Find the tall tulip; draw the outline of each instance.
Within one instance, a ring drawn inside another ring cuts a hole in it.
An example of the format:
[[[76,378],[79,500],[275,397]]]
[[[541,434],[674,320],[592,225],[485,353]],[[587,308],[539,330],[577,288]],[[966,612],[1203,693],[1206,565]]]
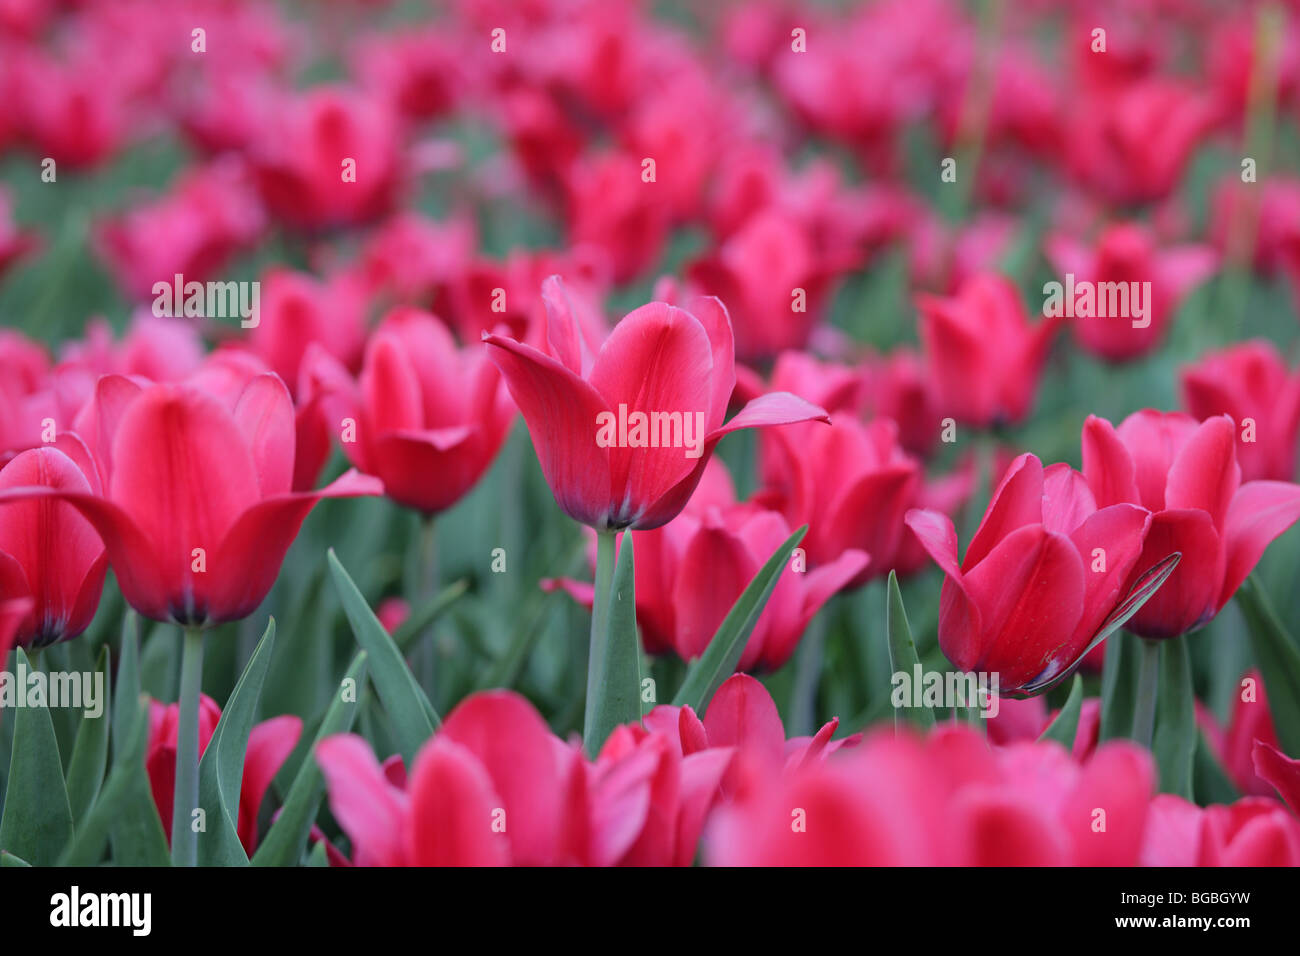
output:
[[[187,837],[173,841],[173,862],[193,866],[197,852],[196,834],[188,827],[189,811],[198,803],[198,709],[203,657],[202,628],[250,614],[265,597],[303,520],[320,498],[382,493],[380,481],[350,471],[325,489],[312,492],[291,492],[295,450],[293,405],[282,381],[272,373],[251,377],[232,403],[189,384],[142,385],[121,376],[103,376],[76,426],[86,437],[103,480],[103,495],[88,489],[30,486],[0,491],[0,501],[44,497],[62,500],[75,507],[100,534],[126,601],[146,617],[177,622],[184,628],[174,829]]]

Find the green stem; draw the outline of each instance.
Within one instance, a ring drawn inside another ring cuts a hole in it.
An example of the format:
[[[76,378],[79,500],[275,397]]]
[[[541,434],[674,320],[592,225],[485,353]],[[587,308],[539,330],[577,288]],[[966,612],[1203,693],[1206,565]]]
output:
[[[180,705],[172,830],[172,860],[174,866],[194,866],[197,862],[197,834],[191,824],[191,816],[198,803],[199,775],[199,710],[203,657],[203,640],[201,628],[189,626],[184,629],[180,695]]]
[[[436,541],[436,518],[432,515],[421,515],[419,532],[416,595],[411,608],[420,607],[437,593],[439,574]],[[428,694],[434,694],[437,651],[433,637],[433,627],[428,627],[418,638],[413,663],[417,663],[421,681]]]
[[[795,674],[791,697],[789,726],[792,737],[812,734],[815,730],[817,696],[821,679],[828,627],[828,607],[823,607],[810,623],[801,640],[796,653]]]
[[[598,700],[610,636],[609,618],[616,551],[616,532],[599,532],[597,536],[598,545],[589,651],[586,702],[584,717],[584,744],[590,757],[594,758],[600,742],[592,739],[598,731],[595,725],[595,708]]]
[[[1142,639],[1140,642],[1141,652],[1139,667],[1136,706],[1134,716],[1133,739],[1150,751],[1153,742],[1159,671],[1160,646],[1158,642]]]

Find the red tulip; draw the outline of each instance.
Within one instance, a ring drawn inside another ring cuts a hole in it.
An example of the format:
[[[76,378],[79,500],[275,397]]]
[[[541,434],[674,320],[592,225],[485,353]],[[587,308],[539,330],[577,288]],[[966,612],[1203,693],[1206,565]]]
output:
[[[6,660],[10,649],[14,646],[19,628],[30,613],[35,603],[29,598],[15,598],[0,601],[0,661]]]
[[[1300,373],[1289,370],[1275,346],[1266,340],[1256,340],[1236,344],[1218,352],[1207,354],[1195,365],[1185,368],[1181,374],[1184,404],[1192,416],[1201,420],[1224,413],[1240,424],[1236,453],[1244,480],[1266,479],[1289,481],[1294,477],[1297,443],[1300,438]]]
[[[840,724],[836,717],[819,729],[815,735],[788,739],[776,705],[764,685],[748,675],[738,673],[724,681],[708,704],[703,721],[690,706],[659,705],[643,718],[644,732],[634,725],[622,726],[616,733],[656,732],[678,741],[682,754],[689,755],[710,749],[733,748],[766,765],[769,772],[793,773],[806,764],[823,760],[843,748],[853,748],[860,744],[862,736],[857,734],[835,740],[831,739]]]
[[[636,610],[644,647],[648,653],[676,652],[684,661],[700,657],[737,598],[774,551],[790,535],[790,527],[780,513],[736,502],[729,476],[722,466],[711,460],[700,486],[682,513],[661,528],[634,533]],[[736,667],[738,671],[775,670],[787,662],[808,625],[827,600],[867,565],[867,554],[851,548],[826,565],[803,572],[787,568],[781,574]],[[562,581],[557,583],[590,608],[594,589],[586,582]]]
[[[983,737],[967,727],[946,724],[924,740],[880,731],[843,755],[805,764],[783,775],[756,772],[758,765],[741,759],[744,783],[733,799],[716,810],[705,835],[706,858],[714,865],[1134,865],[1138,858],[1154,776],[1149,754],[1124,741],[1109,742],[1087,761],[1077,762],[1055,742],[1035,742],[990,750]],[[1106,808],[1106,831],[1094,828],[1096,807]]]
[[[229,159],[185,173],[163,196],[127,209],[96,226],[95,248],[127,295],[137,302],[148,303],[153,299],[153,285],[161,281],[171,285],[178,273],[188,281],[204,282],[217,275],[237,252],[253,247],[265,229],[265,215],[243,164]]]
[[[361,224],[382,217],[394,207],[401,179],[398,120],[381,100],[344,90],[318,88],[286,103],[275,115],[276,126],[260,135],[250,156],[264,202],[273,215],[292,226],[308,230]]]
[[[352,841],[359,865],[611,865],[616,863],[689,864],[695,854],[696,838],[731,755],[726,748],[685,756],[671,737],[630,727],[612,737],[597,761],[589,764],[577,749],[556,738],[529,703],[509,690],[476,693],[457,706],[438,733],[419,751],[405,787],[392,782],[363,739],[345,734],[323,740],[315,752],[327,781],[331,810]]]
[[[723,421],[735,382],[733,333],[727,311],[717,299],[701,299],[691,312],[656,301],[638,309],[618,324],[596,353],[582,334],[558,282],[548,283],[545,351],[495,333],[483,337],[526,421],[545,476],[561,509],[574,519],[600,530],[657,528],[677,516],[694,490],[717,440],[735,429],[825,419],[825,411],[786,393],[770,393],[750,403],[728,423]],[[632,431],[633,416],[662,425],[651,435]]]
[[[1063,319],[1051,317],[1031,326],[1018,290],[1008,281],[996,275],[981,274],[966,281],[955,298],[918,297],[921,337],[938,409],[942,415],[980,428],[1018,422],[1029,414],[1052,335]]]
[[[272,374],[253,376],[231,404],[192,385],[141,385],[120,376],[104,376],[78,422],[77,433],[85,435],[103,479],[104,494],[65,488],[14,487],[0,495],[5,500],[50,496],[66,501],[82,513],[102,538],[125,599],[144,616],[188,625],[209,625],[242,618],[254,610],[270,590],[285,555],[306,515],[320,498],[383,493],[380,482],[350,471],[325,489],[307,493],[290,492],[295,450],[293,405],[282,382]]]
[[[941,599],[938,640],[946,656],[959,670],[997,673],[1003,693],[1031,692],[1073,669],[1105,621],[1132,587],[1125,582],[1165,557],[1139,561],[1151,516],[1142,508],[1126,503],[1100,507],[1082,476],[1062,463],[1044,469],[1038,458],[1027,453],[1017,458],[1001,481],[960,565],[957,559],[957,535],[949,517],[932,511],[910,511],[906,522],[946,576]]]
[[[1246,797],[1230,805],[1213,805],[1203,809],[1173,794],[1160,794],[1151,802],[1148,824],[1144,835],[1141,862],[1145,866],[1300,866],[1300,825],[1279,802],[1268,798]]]
[[[399,503],[430,515],[448,509],[467,493],[491,465],[507,434],[515,413],[497,370],[477,348],[458,348],[449,329],[432,314],[401,306],[389,314],[368,341],[361,377],[355,384],[335,365],[316,357],[314,367],[333,431],[341,433],[343,450],[358,469],[383,479],[386,494]]]
[[[1261,740],[1255,740],[1252,747],[1252,756],[1255,775],[1272,786],[1294,813],[1300,814],[1300,760],[1291,759],[1280,751],[1278,747]]]
[[[253,727],[248,739],[241,782],[237,826],[238,835],[246,853],[251,856],[256,849],[258,836],[258,812],[275,776],[298,742],[302,727],[301,719],[290,714],[269,719]],[[146,767],[153,798],[169,841],[172,822],[180,705],[150,701],[150,723],[146,757]],[[199,755],[205,751],[221,717],[221,710],[215,701],[201,694],[199,708]]]
[[[691,285],[700,293],[720,297],[733,314],[737,354],[746,361],[773,356],[782,350],[804,348],[826,306],[836,272],[833,263],[817,253],[808,229],[795,218],[772,209],[755,214],[713,254],[692,263],[689,273]]]
[[[566,186],[570,243],[578,245],[590,244],[606,251],[614,281],[624,282],[646,272],[659,258],[668,239],[668,211],[656,192],[657,183],[644,181],[641,159],[624,152],[576,160],[568,170]]]
[[[260,321],[249,333],[248,345],[286,384],[296,398],[304,355],[314,342],[350,370],[360,367],[365,341],[366,293],[359,281],[345,274],[323,281],[306,274],[276,268],[262,279]]]
[[[1174,189],[1192,152],[1212,129],[1218,118],[1218,109],[1210,98],[1180,83],[1158,77],[1131,84],[1114,95],[1093,95],[1078,107],[1079,120],[1067,126],[1075,133],[1068,153],[1075,173],[1085,184],[1113,203],[1141,203],[1165,199]]]
[[[1267,796],[1274,792],[1270,783],[1256,774],[1255,755],[1259,743],[1275,748],[1279,744],[1261,675],[1253,670],[1242,676],[1226,730],[1220,727],[1212,712],[1198,704],[1197,711],[1198,723],[1227,774],[1241,792],[1248,795]]]
[[[1176,551],[1183,555],[1170,577],[1126,625],[1128,629],[1146,638],[1172,637],[1197,628],[1212,619],[1236,591],[1271,542],[1300,518],[1300,486],[1279,481],[1242,481],[1235,454],[1236,426],[1228,416],[1212,417],[1200,424],[1185,414],[1144,410],[1129,416],[1117,429],[1105,420],[1090,415],[1083,428],[1083,473],[1099,508],[1124,502],[1138,504],[1153,513],[1142,556],[1133,567],[1130,586],[1142,572]]]
[[[810,531],[802,544],[811,567],[829,566],[853,549],[870,555],[870,562],[851,579],[851,588],[887,573],[896,562],[904,533],[903,516],[920,488],[920,465],[899,447],[896,424],[885,418],[864,425],[852,417],[838,415],[827,429],[810,425],[765,433],[761,450],[762,476],[765,489],[761,499],[782,512],[791,526],[808,525]]]
[[[15,634],[18,647],[41,647],[78,636],[88,627],[99,605],[107,563],[103,544],[94,529],[72,506],[58,501],[28,499],[0,504],[0,593],[7,603],[20,598],[31,598],[31,607],[21,620]],[[23,451],[0,470],[0,501],[10,489],[35,486],[89,495],[99,491],[99,479],[85,447],[73,434],[63,434],[56,445]]]
[[[1062,277],[1073,274],[1075,283],[1092,282],[1096,298],[1092,316],[1076,316],[1073,320],[1074,335],[1086,350],[1110,361],[1123,361],[1147,354],[1158,346],[1181,301],[1191,289],[1209,277],[1217,267],[1217,254],[1208,246],[1188,244],[1161,249],[1146,228],[1129,222],[1108,227],[1091,248],[1062,234],[1047,239],[1047,252],[1064,286],[1070,287]],[[1102,315],[1102,288],[1103,283],[1119,283],[1130,291],[1124,299],[1129,303],[1124,315]],[[1137,316],[1138,301],[1142,302],[1143,315]],[[1142,296],[1134,300],[1135,291]]]

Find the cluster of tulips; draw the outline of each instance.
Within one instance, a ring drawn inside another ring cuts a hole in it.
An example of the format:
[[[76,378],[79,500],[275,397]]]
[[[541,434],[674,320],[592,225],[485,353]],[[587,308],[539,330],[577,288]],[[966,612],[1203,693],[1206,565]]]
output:
[[[18,0],[0,7],[0,864],[218,865],[1300,865],[1300,643],[1290,631],[1299,513],[1300,372],[1284,358],[1300,308],[1300,176],[1300,34],[1296,3],[891,0],[845,5],[789,0],[678,5],[592,0],[453,0],[437,9],[390,0],[277,4],[258,0]],[[112,701],[92,716],[52,699],[61,675],[102,675]]]

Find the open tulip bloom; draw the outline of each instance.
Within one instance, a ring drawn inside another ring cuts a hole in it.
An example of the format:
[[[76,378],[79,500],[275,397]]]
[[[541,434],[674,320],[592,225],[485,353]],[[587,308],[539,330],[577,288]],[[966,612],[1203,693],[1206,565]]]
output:
[[[461,0],[435,4],[381,0],[0,0],[0,867],[233,867],[251,899],[265,867],[836,865],[1019,866],[1300,865],[1300,230],[1300,0],[1106,2]],[[1052,879],[1005,920],[1019,940],[1051,940],[1065,899],[1090,922],[1110,923],[1110,888],[1087,900]],[[234,906],[195,902],[182,877],[155,885],[155,918],[238,928]],[[909,895],[930,920],[950,896],[981,912],[1020,895],[1013,878]],[[7,884],[6,943],[25,919],[63,919],[33,871]],[[418,905],[360,896],[330,908],[329,933],[355,912],[423,917]],[[310,932],[289,880],[269,887],[282,926]]]

